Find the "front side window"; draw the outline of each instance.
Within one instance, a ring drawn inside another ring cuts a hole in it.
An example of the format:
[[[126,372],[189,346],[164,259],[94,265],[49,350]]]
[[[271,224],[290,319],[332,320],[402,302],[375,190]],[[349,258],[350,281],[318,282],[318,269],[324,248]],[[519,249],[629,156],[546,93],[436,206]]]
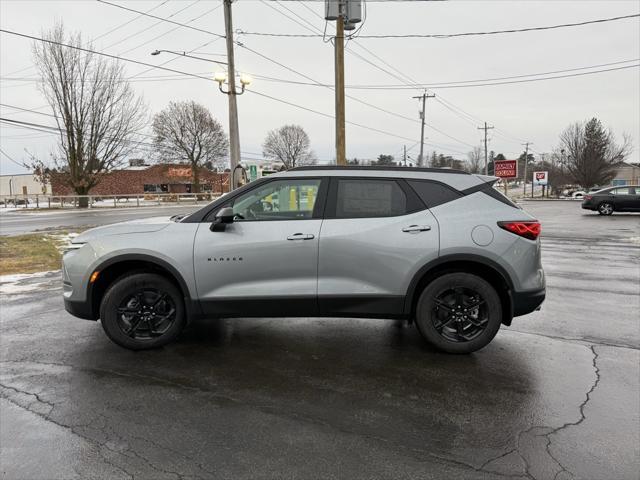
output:
[[[312,219],[321,179],[285,179],[272,181],[249,191],[235,199],[232,206],[238,221],[298,220]]]
[[[339,179],[337,185],[335,218],[362,218],[395,216],[407,214],[407,197],[397,181],[381,179]]]

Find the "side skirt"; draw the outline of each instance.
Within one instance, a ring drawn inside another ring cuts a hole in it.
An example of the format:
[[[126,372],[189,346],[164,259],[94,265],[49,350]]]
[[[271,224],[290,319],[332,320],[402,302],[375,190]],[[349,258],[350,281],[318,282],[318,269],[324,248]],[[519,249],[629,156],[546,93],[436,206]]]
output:
[[[211,316],[216,317],[336,317],[355,318],[407,318],[403,311],[405,296],[336,296],[314,297],[282,297],[205,300],[200,302],[205,317]]]

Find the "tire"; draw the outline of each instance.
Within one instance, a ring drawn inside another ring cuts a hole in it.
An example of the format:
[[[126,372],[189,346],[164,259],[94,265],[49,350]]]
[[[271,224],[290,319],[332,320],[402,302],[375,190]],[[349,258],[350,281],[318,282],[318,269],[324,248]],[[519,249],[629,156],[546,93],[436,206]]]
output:
[[[186,318],[183,297],[179,289],[165,277],[150,273],[135,273],[118,279],[110,285],[102,300],[100,307],[101,324],[108,337],[115,343],[122,347],[133,350],[139,350],[157,348],[167,344],[175,339],[185,326]]]
[[[612,204],[608,202],[603,202],[599,204],[597,209],[599,214],[609,216],[607,215],[612,215],[614,209]]]
[[[416,325],[420,333],[427,342],[441,351],[456,354],[466,354],[479,350],[488,344],[496,335],[502,322],[502,306],[497,292],[487,281],[473,274],[459,272],[445,274],[437,278],[427,285],[418,299],[416,314]]]

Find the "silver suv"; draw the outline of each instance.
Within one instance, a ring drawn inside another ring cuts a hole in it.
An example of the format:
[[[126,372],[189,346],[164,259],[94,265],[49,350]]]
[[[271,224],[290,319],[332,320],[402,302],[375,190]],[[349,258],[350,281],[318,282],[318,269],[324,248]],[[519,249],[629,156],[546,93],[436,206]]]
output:
[[[436,348],[453,353],[470,353],[491,342],[501,324],[510,325],[512,318],[537,310],[545,298],[545,280],[540,258],[539,223],[491,187],[496,178],[438,169],[378,167],[303,167],[262,178],[226,195],[185,218],[154,218],[95,228],[76,237],[63,258],[64,301],[66,309],[77,317],[95,320],[99,318],[106,333],[116,344],[132,349],[156,348],[173,340],[192,319],[200,317],[280,317],[303,316],[402,318],[414,322],[424,338]]]

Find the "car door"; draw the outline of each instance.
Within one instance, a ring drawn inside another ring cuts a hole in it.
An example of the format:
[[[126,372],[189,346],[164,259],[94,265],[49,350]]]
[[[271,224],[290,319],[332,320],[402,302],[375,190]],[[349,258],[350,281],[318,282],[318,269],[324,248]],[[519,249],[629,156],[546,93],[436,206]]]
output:
[[[439,251],[439,231],[437,221],[405,181],[391,178],[369,178],[343,177],[332,178],[320,236],[318,270],[318,301],[321,314],[381,316],[395,316],[403,313],[405,296],[412,278],[421,266],[437,258]]]
[[[244,192],[223,206],[232,206],[235,217],[233,223],[227,224],[224,231],[211,231],[211,216],[199,226],[194,243],[194,271],[199,299],[205,314],[225,316],[296,315],[311,315],[317,312],[317,268],[318,244],[327,180],[316,178],[274,178]]]
[[[624,186],[613,189],[611,192],[613,198],[614,210],[619,211],[626,211],[634,208],[633,207],[635,196],[635,190],[631,187]]]
[[[631,187],[629,188],[633,190],[633,194],[631,199],[630,200],[630,206],[628,209],[629,211],[633,211],[637,212],[640,211],[640,187],[636,186],[635,187]]]

